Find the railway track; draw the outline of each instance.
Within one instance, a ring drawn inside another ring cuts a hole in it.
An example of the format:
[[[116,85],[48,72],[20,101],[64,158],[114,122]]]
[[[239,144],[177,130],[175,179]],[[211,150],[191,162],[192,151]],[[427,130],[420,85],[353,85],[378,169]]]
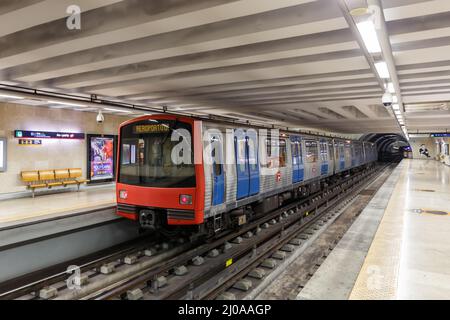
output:
[[[88,298],[101,300],[108,299],[213,299],[218,297],[230,287],[259,266],[271,268],[277,262],[268,257],[276,253],[291,251],[293,245],[289,243],[300,231],[304,230],[320,220],[328,210],[343,201],[347,201],[365,185],[368,179],[380,171],[372,169],[366,172],[357,174],[336,185],[330,187],[321,194],[314,195],[305,200],[282,207],[271,214],[254,222],[240,231],[194,249],[151,269],[147,272],[115,287],[96,295],[92,295]]]
[[[309,197],[282,207],[252,222],[235,232],[227,233],[207,243],[198,244],[188,243],[179,238],[171,243],[142,243],[89,262],[80,266],[78,274],[68,274],[64,272],[42,279],[0,294],[0,299],[95,299],[99,300],[110,299],[204,299],[227,298],[227,289],[234,287],[244,289],[249,283],[244,280],[250,276],[264,278],[264,269],[275,268],[277,262],[274,256],[281,258],[296,248],[302,241],[302,232],[315,229],[315,224],[322,225],[331,220],[336,213],[336,205],[345,206],[383,167],[376,167],[357,173],[322,191]],[[70,289],[67,284],[73,284]]]

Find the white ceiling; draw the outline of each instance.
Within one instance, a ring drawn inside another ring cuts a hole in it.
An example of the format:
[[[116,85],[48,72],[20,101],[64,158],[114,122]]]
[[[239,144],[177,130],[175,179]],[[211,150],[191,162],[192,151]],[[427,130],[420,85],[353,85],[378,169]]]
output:
[[[301,128],[311,128],[342,133],[401,132],[393,114],[381,105],[382,88],[336,0],[244,0],[240,1],[214,0],[101,0],[62,1],[58,0],[2,0],[0,7],[0,82],[75,94],[96,94],[103,98],[155,107],[167,106],[171,111],[202,115],[210,114]],[[405,110],[407,131],[444,131],[450,128],[450,39],[450,0],[383,0],[384,11]],[[81,30],[69,30],[66,26],[66,6],[77,3],[81,8]],[[368,5],[363,0],[345,0],[349,8]]]

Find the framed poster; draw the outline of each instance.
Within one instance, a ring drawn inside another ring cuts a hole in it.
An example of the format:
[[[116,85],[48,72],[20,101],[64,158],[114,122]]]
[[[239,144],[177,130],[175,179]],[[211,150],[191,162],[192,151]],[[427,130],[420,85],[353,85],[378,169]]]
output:
[[[111,182],[115,179],[115,170],[116,148],[117,141],[116,136],[110,135],[94,135],[88,134],[87,137],[87,177],[90,181],[90,183]]]
[[[5,172],[7,169],[7,142],[6,138],[1,138],[0,136],[0,172]]]

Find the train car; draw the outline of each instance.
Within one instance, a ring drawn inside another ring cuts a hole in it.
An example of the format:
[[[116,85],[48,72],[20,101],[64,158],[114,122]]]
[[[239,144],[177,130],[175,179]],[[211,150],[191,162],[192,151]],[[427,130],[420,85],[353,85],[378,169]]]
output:
[[[262,128],[215,121],[170,115],[141,116],[120,125],[117,177],[117,213],[126,218],[138,221],[140,227],[168,231],[181,230],[210,233],[244,224],[256,216],[272,211],[285,202],[307,196],[320,190],[328,180],[362,166],[370,165],[373,161],[371,144],[354,141],[286,131],[279,131],[276,135]]]

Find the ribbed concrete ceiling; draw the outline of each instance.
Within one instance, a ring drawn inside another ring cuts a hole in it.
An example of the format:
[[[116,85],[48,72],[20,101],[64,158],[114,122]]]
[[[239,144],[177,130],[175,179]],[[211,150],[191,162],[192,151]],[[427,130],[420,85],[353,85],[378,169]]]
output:
[[[152,106],[167,106],[169,110],[202,115],[213,114],[234,118],[256,120],[296,127],[324,129],[341,133],[401,132],[391,111],[385,109],[380,102],[383,91],[336,0],[248,0],[238,1],[216,0],[76,0],[15,1],[3,0],[0,5],[0,82],[76,94],[96,94],[104,98]],[[450,113],[447,103],[450,99],[450,0],[384,0],[383,5],[405,109],[406,124],[409,131],[440,131],[450,128]],[[66,8],[74,3],[81,7],[81,30],[69,30],[66,26]],[[349,1],[348,7],[365,6],[364,1]]]

